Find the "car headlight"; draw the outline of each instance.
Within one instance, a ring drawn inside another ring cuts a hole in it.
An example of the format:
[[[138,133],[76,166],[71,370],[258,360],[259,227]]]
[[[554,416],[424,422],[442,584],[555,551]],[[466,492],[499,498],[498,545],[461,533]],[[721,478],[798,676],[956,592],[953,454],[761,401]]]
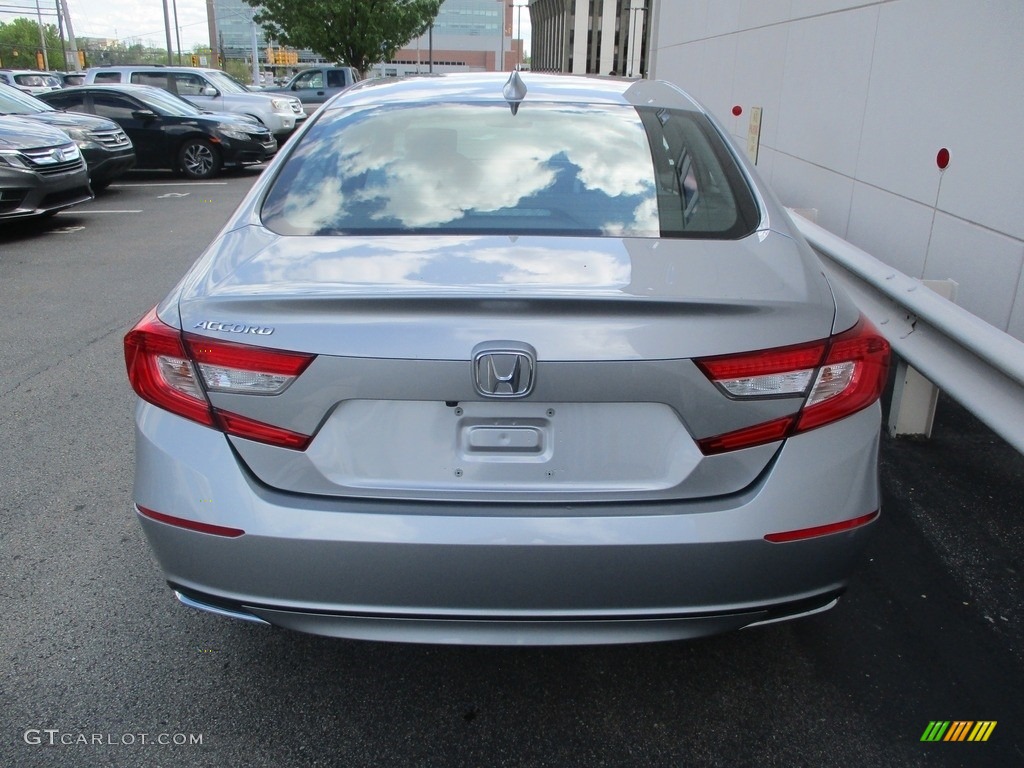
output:
[[[272,98],[272,104],[275,111],[286,112],[292,112],[291,100],[282,98]]]
[[[72,127],[63,129],[79,147],[83,149],[97,144],[95,139],[89,131],[79,128]]]
[[[31,170],[30,166],[23,159],[19,152],[11,150],[0,150],[0,164],[21,170]]]
[[[218,132],[224,137],[226,138],[238,140],[249,140],[249,135],[245,132],[239,129],[227,128],[221,127]]]

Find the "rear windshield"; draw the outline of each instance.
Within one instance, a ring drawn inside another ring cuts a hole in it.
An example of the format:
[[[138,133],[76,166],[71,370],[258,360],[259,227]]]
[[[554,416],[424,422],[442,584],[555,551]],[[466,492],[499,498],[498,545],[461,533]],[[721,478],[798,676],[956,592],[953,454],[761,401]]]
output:
[[[717,132],[703,116],[695,112],[599,105],[525,104],[514,114],[506,104],[446,104],[379,106],[325,112],[296,145],[274,181],[262,209],[264,225],[281,234],[302,235],[436,233],[542,234],[591,236],[738,238],[750,233],[757,226],[757,207],[747,184]]]

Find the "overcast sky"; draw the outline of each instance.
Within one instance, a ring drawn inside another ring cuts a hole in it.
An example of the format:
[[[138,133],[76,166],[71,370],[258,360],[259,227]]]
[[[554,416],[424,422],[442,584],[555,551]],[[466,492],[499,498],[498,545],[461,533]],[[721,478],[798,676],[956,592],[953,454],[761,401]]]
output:
[[[164,48],[167,43],[163,11],[163,0],[67,0],[75,36],[116,39],[128,44],[139,42],[148,46]],[[182,51],[190,51],[197,44],[209,46],[205,0],[166,0],[170,18],[172,50],[177,48],[174,13],[176,7],[177,21]],[[56,24],[56,0],[0,0],[0,20],[7,22],[19,16],[35,19],[38,5],[44,23]],[[529,15],[525,8],[521,13],[524,36],[528,37]],[[518,26],[520,14],[513,13],[513,25]]]

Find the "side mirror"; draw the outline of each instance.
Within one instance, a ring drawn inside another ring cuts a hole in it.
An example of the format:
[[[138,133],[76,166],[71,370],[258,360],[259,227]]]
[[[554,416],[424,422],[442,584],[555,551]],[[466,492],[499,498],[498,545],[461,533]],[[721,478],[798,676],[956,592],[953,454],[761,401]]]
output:
[[[209,97],[215,97],[219,95],[219,91],[214,87],[209,85],[205,85],[202,90],[201,95]]]
[[[157,112],[147,109],[138,109],[132,111],[133,118],[145,121],[152,120],[158,118]]]

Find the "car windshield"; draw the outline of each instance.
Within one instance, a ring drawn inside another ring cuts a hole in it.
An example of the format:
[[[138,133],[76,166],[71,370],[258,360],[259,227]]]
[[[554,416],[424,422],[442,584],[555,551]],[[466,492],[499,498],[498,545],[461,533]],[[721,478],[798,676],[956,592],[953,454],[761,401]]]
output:
[[[441,104],[362,107],[325,113],[297,145],[274,181],[262,209],[264,224],[275,232],[294,235],[339,234],[463,233],[588,235],[594,236],[738,238],[751,232],[757,224],[757,207],[749,188],[723,141],[704,116],[694,112],[625,106],[528,103],[515,113],[505,104]]]
[[[52,107],[31,96],[27,95],[15,88],[0,84],[0,114],[31,114],[49,111],[54,111]]]
[[[208,80],[222,92],[231,93],[245,93],[249,92],[247,88],[233,78],[218,71],[211,71],[204,73]]]
[[[50,85],[49,79],[39,74],[18,74],[14,76],[15,82],[24,87],[42,87]]]
[[[203,114],[202,111],[187,101],[175,95],[157,88],[149,88],[143,93],[133,92],[137,97],[160,114],[171,116],[195,116]]]

